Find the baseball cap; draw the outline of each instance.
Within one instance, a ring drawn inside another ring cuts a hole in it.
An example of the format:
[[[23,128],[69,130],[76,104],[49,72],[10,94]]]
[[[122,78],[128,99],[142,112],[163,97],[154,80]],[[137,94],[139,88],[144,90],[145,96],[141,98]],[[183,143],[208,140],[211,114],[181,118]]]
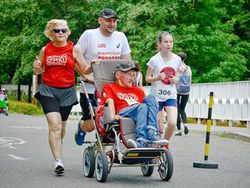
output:
[[[114,69],[114,73],[118,71],[126,72],[133,69],[133,70],[138,71],[138,68],[136,68],[133,62],[129,62],[125,64],[123,64],[121,63],[116,65]]]
[[[105,10],[104,8],[101,12],[101,15],[99,16],[106,18],[106,19],[113,18],[119,19],[119,17],[118,17],[116,12],[114,10],[107,8]]]

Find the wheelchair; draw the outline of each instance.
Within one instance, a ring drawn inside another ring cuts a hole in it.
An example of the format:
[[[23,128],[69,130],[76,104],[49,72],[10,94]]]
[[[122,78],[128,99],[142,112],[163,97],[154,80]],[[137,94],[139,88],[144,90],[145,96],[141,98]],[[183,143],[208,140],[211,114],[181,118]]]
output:
[[[170,150],[166,147],[158,146],[153,144],[145,148],[129,148],[127,143],[128,139],[136,140],[135,131],[135,124],[133,120],[129,118],[123,118],[117,121],[110,121],[108,108],[104,105],[100,105],[94,110],[90,101],[83,81],[81,81],[89,104],[92,119],[95,129],[95,141],[85,141],[84,144],[89,144],[83,152],[83,170],[84,176],[91,178],[95,174],[98,182],[106,182],[108,177],[113,167],[137,167],[141,168],[142,175],[148,177],[152,175],[156,166],[160,177],[163,181],[168,181],[171,179],[173,172],[173,158]],[[99,95],[101,97],[103,87],[105,83],[111,83],[115,81],[113,70],[118,63],[135,63],[131,60],[126,60],[101,60],[92,64],[92,66],[94,77],[94,84]]]

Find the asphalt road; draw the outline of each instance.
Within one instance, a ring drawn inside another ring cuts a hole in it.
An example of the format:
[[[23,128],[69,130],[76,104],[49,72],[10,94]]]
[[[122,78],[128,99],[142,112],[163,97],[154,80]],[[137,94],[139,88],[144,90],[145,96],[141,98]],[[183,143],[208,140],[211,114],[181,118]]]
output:
[[[232,188],[230,187],[245,188],[250,187],[250,143],[228,138],[220,137],[217,135],[211,135],[209,157],[208,163],[218,164],[219,169],[205,169],[193,168],[193,162],[204,162],[204,150],[205,134],[194,132],[180,137],[174,136],[171,141],[171,150],[174,160],[174,171],[172,179],[168,182],[162,182],[156,169],[151,177],[143,177],[139,167],[112,168],[111,172],[106,183],[98,183],[95,177],[91,178],[84,177],[82,171],[82,154],[85,146],[81,147],[77,146],[74,142],[74,134],[78,120],[69,120],[65,139],[63,145],[63,161],[66,168],[65,175],[60,177],[55,176],[53,171],[54,167],[52,156],[48,145],[47,126],[44,116],[30,116],[10,114],[8,117],[1,115],[0,118],[0,188],[50,188],[57,187],[61,188],[100,187],[104,188],[137,187],[152,187],[156,188],[160,187],[183,188],[181,187],[204,188]],[[93,133],[86,138],[93,139]]]

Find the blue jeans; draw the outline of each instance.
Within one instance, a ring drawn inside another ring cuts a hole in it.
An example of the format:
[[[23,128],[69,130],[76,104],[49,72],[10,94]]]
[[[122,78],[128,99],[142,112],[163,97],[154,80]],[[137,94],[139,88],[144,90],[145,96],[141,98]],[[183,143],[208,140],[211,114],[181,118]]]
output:
[[[150,126],[155,128],[158,130],[157,118],[158,110],[158,104],[153,95],[149,95],[144,98],[143,103],[127,107],[121,110],[119,113],[122,117],[128,117],[134,120],[136,124],[136,138],[143,138],[149,140],[148,127]]]

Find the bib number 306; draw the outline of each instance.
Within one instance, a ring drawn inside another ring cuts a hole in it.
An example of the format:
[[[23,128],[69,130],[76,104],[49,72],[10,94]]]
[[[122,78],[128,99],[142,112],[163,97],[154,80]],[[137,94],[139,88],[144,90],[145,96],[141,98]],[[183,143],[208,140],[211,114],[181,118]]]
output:
[[[171,91],[169,90],[165,90],[159,89],[159,90],[158,94],[161,95],[171,95]]]

